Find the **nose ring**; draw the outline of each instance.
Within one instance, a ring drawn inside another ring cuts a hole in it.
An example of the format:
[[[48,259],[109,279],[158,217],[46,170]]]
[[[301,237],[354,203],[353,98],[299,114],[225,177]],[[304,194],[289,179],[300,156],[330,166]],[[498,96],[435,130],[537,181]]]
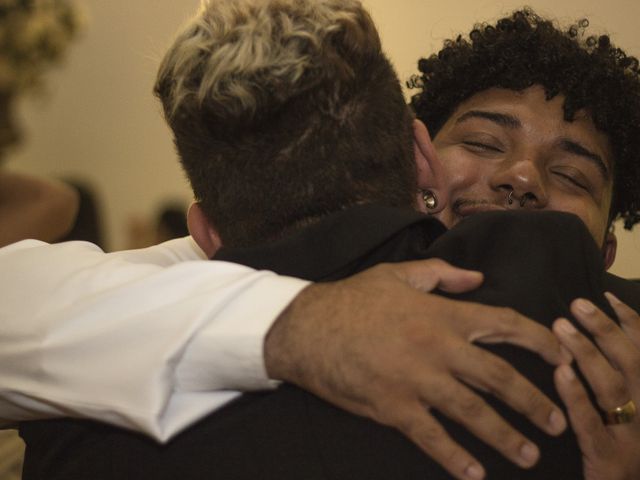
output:
[[[512,190],[510,190],[507,198],[508,204],[511,205],[513,204],[513,197],[514,191]]]

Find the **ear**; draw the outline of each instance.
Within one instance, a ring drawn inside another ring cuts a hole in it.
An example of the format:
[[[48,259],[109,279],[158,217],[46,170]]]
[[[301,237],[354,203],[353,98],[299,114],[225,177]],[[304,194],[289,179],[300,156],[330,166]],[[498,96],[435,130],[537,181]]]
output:
[[[613,232],[608,232],[606,235],[603,247],[602,246],[603,254],[603,258],[605,266],[605,270],[608,270],[613,264],[616,256],[617,248],[617,238]]]
[[[428,213],[433,214],[442,211],[448,202],[448,192],[446,188],[446,183],[445,174],[432,142],[426,126],[421,120],[414,119],[413,123],[414,141],[414,157],[416,165],[418,181],[418,187],[421,191],[430,190],[436,197],[438,201],[437,207],[428,211]],[[419,202],[421,206],[421,210],[426,211],[421,196],[423,195],[419,192],[420,197]]]
[[[199,246],[208,258],[212,257],[222,245],[222,243],[219,235],[203,212],[199,202],[193,202],[189,208],[187,215],[187,223],[189,232]]]

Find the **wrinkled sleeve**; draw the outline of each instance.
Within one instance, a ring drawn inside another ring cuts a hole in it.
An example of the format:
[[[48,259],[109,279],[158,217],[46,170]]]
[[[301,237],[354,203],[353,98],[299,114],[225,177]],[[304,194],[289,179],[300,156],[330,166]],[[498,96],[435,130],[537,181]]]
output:
[[[233,399],[239,391],[269,388],[273,384],[266,376],[262,352],[264,336],[277,316],[308,282],[225,262],[204,261],[190,239],[186,238],[144,250],[105,254],[92,243],[70,242],[54,245],[28,240],[0,249],[0,269],[3,278],[0,293],[0,424],[8,425],[21,420],[62,416],[91,418],[145,433],[163,442],[184,428]]]

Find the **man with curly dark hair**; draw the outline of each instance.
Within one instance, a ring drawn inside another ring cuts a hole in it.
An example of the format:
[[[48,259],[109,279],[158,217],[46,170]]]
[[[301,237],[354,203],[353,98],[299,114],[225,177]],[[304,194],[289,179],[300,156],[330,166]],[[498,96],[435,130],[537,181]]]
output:
[[[461,35],[446,41],[439,52],[419,61],[420,74],[411,79],[409,86],[420,90],[412,97],[411,105],[417,117],[429,127],[433,140],[431,144],[427,131],[417,133],[426,149],[434,147],[441,162],[442,176],[428,196],[433,204],[440,204],[436,216],[449,226],[468,216],[482,211],[504,209],[559,210],[577,214],[600,247],[607,269],[614,261],[616,245],[612,222],[621,218],[628,230],[640,221],[640,163],[636,157],[640,144],[640,72],[638,60],[612,44],[608,36],[586,34],[589,23],[586,19],[564,30],[529,9],[522,9],[496,22],[476,25],[466,38]],[[590,344],[580,344],[572,336],[571,327],[561,321],[553,327],[562,342],[574,355],[594,390],[597,404],[604,412],[613,405],[612,393],[623,385],[620,365],[637,360],[640,337],[620,317],[623,329],[599,322],[598,345],[604,356]],[[593,458],[600,452],[622,453],[632,438],[637,438],[637,425],[611,427],[604,424],[591,406],[589,414],[586,400],[582,415],[571,415],[572,426],[579,436],[591,439],[582,443],[586,478],[595,478]],[[639,297],[637,286],[611,275],[606,275],[607,288],[625,292],[629,303],[637,305]],[[631,395],[637,395],[640,388],[636,372],[626,376]],[[586,350],[600,367],[598,373],[583,360]],[[618,465],[607,473],[612,479],[630,465]],[[561,396],[567,393],[560,385]]]
[[[534,105],[548,107],[537,118],[548,122],[553,119],[560,128],[578,130],[591,138],[595,152],[585,148],[589,146],[571,140],[569,131],[557,132],[556,138],[532,139],[528,142],[556,141],[556,150],[535,151],[548,154],[529,166],[549,185],[552,178],[566,182],[592,196],[591,206],[599,207],[598,218],[586,218],[594,212],[579,214],[587,224],[597,240],[605,239],[603,228],[609,229],[613,220],[621,218],[629,230],[640,219],[640,163],[636,157],[640,147],[640,72],[638,60],[612,44],[608,35],[587,35],[588,20],[584,19],[565,30],[556,27],[552,21],[542,18],[530,9],[522,9],[494,23],[477,24],[467,38],[460,36],[446,41],[440,52],[418,62],[420,73],[411,79],[410,86],[421,90],[411,99],[411,105],[419,119],[428,126],[445,167],[452,168],[445,159],[462,151],[450,151],[456,137],[459,146],[491,158],[495,167],[500,159],[518,164],[515,149],[494,142],[468,138],[472,131],[483,129],[473,124],[463,132],[453,132],[452,128],[471,120],[502,127],[504,131],[522,131],[528,128],[514,112],[478,112],[479,103],[496,105],[519,105],[530,101]],[[535,192],[526,187],[500,183],[491,187],[504,197],[504,190],[513,187],[515,196],[526,194],[529,207],[573,210],[574,207],[554,208],[550,192]],[[601,175],[602,197],[597,198],[596,186],[578,178],[588,166],[595,167]],[[453,198],[452,213],[444,222],[449,224],[462,207],[460,200]],[[550,156],[557,157],[575,157],[570,161],[549,161]],[[573,204],[580,201],[578,193],[572,192]],[[550,198],[539,197],[539,193],[546,193]],[[451,189],[460,188],[455,182]]]

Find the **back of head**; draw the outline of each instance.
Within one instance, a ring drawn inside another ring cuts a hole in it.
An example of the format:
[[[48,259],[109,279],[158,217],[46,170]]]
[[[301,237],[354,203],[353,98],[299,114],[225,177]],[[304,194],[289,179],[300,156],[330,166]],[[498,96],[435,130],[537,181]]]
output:
[[[628,228],[640,220],[640,162],[637,157],[640,146],[640,73],[638,60],[612,44],[608,36],[587,35],[588,21],[583,20],[565,29],[560,28],[551,21],[540,17],[528,8],[516,12],[495,22],[476,25],[466,37],[460,36],[446,41],[443,48],[436,54],[421,60],[418,65],[421,74],[412,79],[411,86],[419,89],[419,93],[412,98],[412,105],[418,118],[425,122],[434,136],[461,103],[475,94],[494,87],[519,91],[534,85],[542,85],[549,100],[559,94],[565,96],[564,107],[565,120],[572,121],[579,110],[585,109],[590,115],[596,127],[608,136],[614,156],[614,188],[610,218],[622,217]]]
[[[395,206],[412,206],[416,188],[410,117],[394,70],[382,52],[379,37],[371,19],[358,0],[205,0],[198,14],[179,35],[161,65],[156,86],[182,162],[197,199],[226,246],[243,246],[277,238],[290,228],[303,225],[348,205],[375,201]]]

